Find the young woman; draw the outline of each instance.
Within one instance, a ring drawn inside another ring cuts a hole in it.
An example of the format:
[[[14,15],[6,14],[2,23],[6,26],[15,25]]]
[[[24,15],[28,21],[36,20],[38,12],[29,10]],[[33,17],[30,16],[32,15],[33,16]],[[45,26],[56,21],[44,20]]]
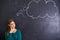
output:
[[[21,31],[15,28],[16,24],[15,24],[14,20],[10,19],[8,22],[8,30],[9,31],[5,32],[5,40],[22,40],[22,35]]]

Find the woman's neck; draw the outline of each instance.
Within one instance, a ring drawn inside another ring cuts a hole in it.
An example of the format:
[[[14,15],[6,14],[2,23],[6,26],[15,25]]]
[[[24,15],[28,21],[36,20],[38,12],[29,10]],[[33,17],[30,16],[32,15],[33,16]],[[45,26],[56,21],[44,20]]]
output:
[[[14,29],[10,29],[9,33],[15,33],[16,31],[15,27]]]

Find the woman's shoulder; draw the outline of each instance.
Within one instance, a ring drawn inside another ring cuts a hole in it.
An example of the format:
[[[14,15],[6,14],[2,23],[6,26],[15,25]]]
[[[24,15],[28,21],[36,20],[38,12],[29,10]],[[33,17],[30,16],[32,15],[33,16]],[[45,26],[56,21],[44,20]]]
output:
[[[17,29],[17,32],[23,32],[21,30]]]
[[[6,36],[10,34],[6,31],[4,34]]]
[[[7,30],[6,32],[3,33],[6,34],[7,34]]]

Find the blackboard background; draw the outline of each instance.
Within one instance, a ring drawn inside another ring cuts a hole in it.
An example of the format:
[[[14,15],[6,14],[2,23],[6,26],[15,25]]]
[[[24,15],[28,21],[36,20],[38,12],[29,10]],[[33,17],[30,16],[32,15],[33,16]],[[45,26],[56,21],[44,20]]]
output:
[[[23,36],[23,40],[60,40],[60,34],[59,34],[60,32],[59,33],[47,34],[46,36],[43,30],[45,30],[47,28],[48,24],[44,25],[44,19],[40,19],[39,17],[38,19],[33,19],[29,17],[24,13],[24,16],[21,15],[20,16],[16,16],[16,14],[18,12],[19,9],[21,9],[30,2],[29,1],[31,1],[31,0],[16,0],[17,2],[20,2],[18,4],[15,4],[14,2],[15,0],[0,0],[0,40],[4,40],[4,35],[3,35],[4,33],[7,30],[7,21],[8,21],[8,19],[12,18],[13,19],[15,20],[16,23],[16,28],[21,30],[23,35],[22,36]],[[60,0],[54,0],[56,2],[59,12],[60,13]],[[40,27],[43,27],[42,32]],[[59,23],[60,23],[60,20],[59,20]],[[43,23],[42,25],[41,23]],[[39,23],[40,20],[40,23]],[[36,23],[38,23],[36,24]],[[39,26],[39,25],[41,25]],[[59,14],[60,15],[60,14]],[[44,26],[43,25],[44,25]]]

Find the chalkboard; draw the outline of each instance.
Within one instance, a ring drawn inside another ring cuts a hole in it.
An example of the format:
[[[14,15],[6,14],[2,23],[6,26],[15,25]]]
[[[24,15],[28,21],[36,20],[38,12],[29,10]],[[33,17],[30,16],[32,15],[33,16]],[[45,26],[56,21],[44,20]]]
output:
[[[4,32],[6,31],[8,26],[7,25],[9,19],[13,19],[16,23],[16,28],[21,30],[23,35],[22,36],[23,40],[60,40],[60,17],[59,19],[60,15],[59,12],[60,14],[60,4],[59,6],[60,2],[59,0],[1,0],[0,3],[0,11],[1,9],[0,14],[0,40],[4,40]]]

